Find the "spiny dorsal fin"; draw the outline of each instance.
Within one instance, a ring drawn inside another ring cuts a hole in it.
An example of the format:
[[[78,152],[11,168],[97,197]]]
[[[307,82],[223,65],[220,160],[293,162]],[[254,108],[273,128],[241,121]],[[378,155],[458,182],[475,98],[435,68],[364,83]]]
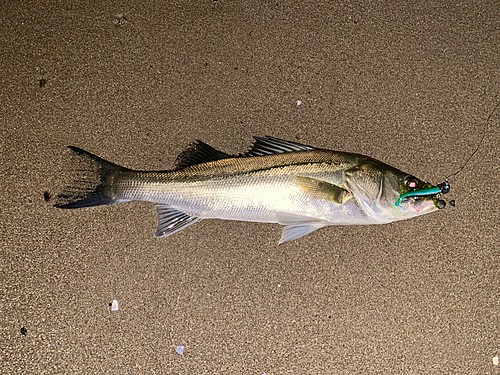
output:
[[[283,140],[276,138],[268,136],[264,137],[265,138],[254,136],[255,141],[251,148],[246,152],[238,156],[244,157],[248,157],[270,155],[275,154],[288,153],[300,151],[304,151],[317,150],[317,148],[289,141]]]
[[[182,152],[178,156],[174,164],[176,169],[181,169],[190,166],[198,164],[234,157],[230,155],[216,149],[201,141],[194,141]]]

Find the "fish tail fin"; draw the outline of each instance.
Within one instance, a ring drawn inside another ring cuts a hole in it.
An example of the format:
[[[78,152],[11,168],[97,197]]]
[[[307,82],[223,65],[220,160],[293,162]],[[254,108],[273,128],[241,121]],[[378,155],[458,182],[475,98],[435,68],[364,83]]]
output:
[[[74,174],[72,183],[68,186],[57,196],[57,200],[53,207],[64,209],[72,209],[112,204],[122,201],[117,199],[113,187],[113,182],[118,173],[128,169],[119,166],[81,149],[73,146],[68,146],[77,158],[77,167]]]

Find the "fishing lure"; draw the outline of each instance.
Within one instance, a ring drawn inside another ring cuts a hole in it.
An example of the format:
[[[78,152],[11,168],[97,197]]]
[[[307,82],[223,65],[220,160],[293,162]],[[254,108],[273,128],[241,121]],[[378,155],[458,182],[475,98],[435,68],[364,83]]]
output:
[[[401,196],[395,204],[397,208],[403,200],[407,198],[419,196],[424,196],[440,194],[445,194],[449,192],[450,188],[449,183],[447,178],[444,183],[440,184],[435,187],[405,192]]]

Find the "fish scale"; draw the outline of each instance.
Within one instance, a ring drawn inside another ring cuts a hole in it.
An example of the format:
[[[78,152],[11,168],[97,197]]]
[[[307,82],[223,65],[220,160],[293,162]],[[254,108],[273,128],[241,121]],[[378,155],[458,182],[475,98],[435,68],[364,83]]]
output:
[[[313,205],[314,197],[302,191],[293,181],[295,175],[319,178],[337,185],[343,184],[342,166],[333,162],[326,162],[328,153],[322,153],[317,157],[310,151],[304,151],[299,155],[279,154],[272,157],[260,156],[251,159],[273,159],[259,161],[246,158],[237,158],[207,163],[190,168],[189,170],[159,172],[133,172],[123,173],[116,183],[116,200],[136,200],[168,204],[172,207],[198,217],[261,222],[276,222],[276,212],[311,215],[327,219],[322,211],[339,209],[339,205],[326,202]],[[332,160],[336,159],[332,152]],[[250,167],[247,161],[252,161]]]

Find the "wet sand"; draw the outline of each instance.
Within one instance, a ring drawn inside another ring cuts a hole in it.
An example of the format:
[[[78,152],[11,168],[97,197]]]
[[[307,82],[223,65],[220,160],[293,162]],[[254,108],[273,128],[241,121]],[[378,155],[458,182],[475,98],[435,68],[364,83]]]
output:
[[[240,1],[154,2],[64,3],[44,0],[30,3],[8,2],[1,6],[1,141],[0,308],[0,374],[349,374],[353,373],[442,374],[498,374],[493,358],[500,355],[499,232],[499,111],[493,114],[482,146],[462,172],[450,179],[452,207],[411,220],[386,225],[325,228],[279,247],[280,225],[206,220],[167,238],[155,239],[156,216],[153,203],[130,203],[72,211],[52,208],[53,199],[68,178],[66,170],[71,159],[67,145],[78,146],[116,163],[139,170],[170,169],[176,156],[196,138],[229,153],[244,152],[255,135],[269,135],[325,148],[366,154],[435,184],[458,170],[477,146],[485,128],[485,121],[500,99],[500,13],[496,6],[477,2],[411,5],[404,1],[385,6],[371,1],[348,5],[341,1],[253,2]],[[119,301],[119,311],[111,311],[112,300]]]

